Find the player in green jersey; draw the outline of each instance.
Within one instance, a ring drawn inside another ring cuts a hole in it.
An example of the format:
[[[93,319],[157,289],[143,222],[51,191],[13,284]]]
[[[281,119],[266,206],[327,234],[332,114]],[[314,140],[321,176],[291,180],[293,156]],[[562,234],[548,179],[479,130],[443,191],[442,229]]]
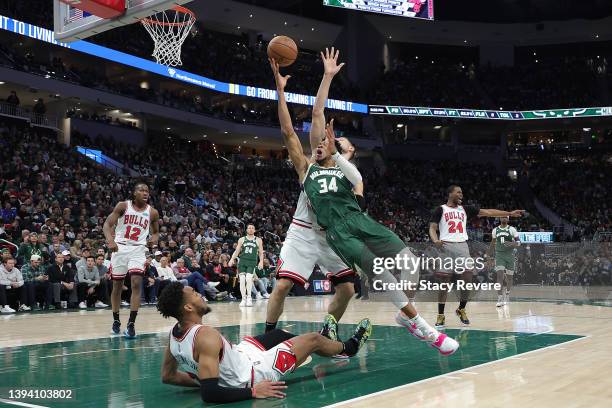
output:
[[[513,277],[515,270],[515,260],[514,251],[520,244],[519,236],[515,227],[508,225],[509,217],[500,217],[500,226],[493,228],[489,254],[492,257],[494,251],[495,270],[497,274],[497,281],[501,286],[498,292],[498,300],[496,306],[501,307],[509,303],[509,296],[513,281]]]
[[[236,258],[239,258],[238,270],[240,282],[240,288],[242,299],[240,306],[252,307],[251,293],[253,285],[253,276],[256,268],[263,269],[263,243],[262,239],[255,236],[255,225],[249,224],[246,231],[247,235],[239,239],[238,244],[228,264],[229,268],[234,265]]]
[[[350,168],[345,172],[338,166],[342,160],[337,150],[334,135],[330,131],[319,143],[312,158],[305,156],[301,143],[293,128],[284,92],[289,76],[282,76],[279,71],[279,66],[274,60],[270,60],[277,87],[279,120],[284,141],[295,169],[299,176],[312,208],[315,212],[318,224],[325,229],[328,244],[350,267],[357,266],[373,279],[377,279],[388,285],[397,285],[397,281],[388,269],[381,270],[379,275],[374,274],[375,266],[382,260],[394,259],[398,256],[411,259],[415,258],[398,236],[363,213],[353,190],[353,186],[360,180],[355,180]],[[459,346],[455,340],[431,327],[417,312],[414,305],[410,304],[403,290],[390,290],[394,305],[400,310],[395,320],[407,329],[414,336],[425,341],[444,355],[449,355],[455,352]],[[407,280],[418,276],[418,269],[408,267],[400,270]]]

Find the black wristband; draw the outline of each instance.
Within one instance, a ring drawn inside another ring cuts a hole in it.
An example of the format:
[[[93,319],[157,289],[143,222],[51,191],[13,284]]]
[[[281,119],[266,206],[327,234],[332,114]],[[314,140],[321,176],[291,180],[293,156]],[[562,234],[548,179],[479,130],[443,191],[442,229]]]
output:
[[[199,379],[201,393],[201,397],[204,402],[219,403],[223,403],[241,401],[251,399],[253,398],[251,388],[233,388],[223,387],[218,385],[219,378]]]

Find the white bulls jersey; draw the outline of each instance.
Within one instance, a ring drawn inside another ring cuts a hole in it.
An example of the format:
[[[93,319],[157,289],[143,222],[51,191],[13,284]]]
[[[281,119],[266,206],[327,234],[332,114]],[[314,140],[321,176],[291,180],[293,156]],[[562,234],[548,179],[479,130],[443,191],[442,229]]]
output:
[[[439,240],[446,242],[464,242],[468,240],[467,227],[467,214],[463,206],[454,207],[450,207],[446,205],[441,205],[442,213],[441,218],[438,223],[439,231],[440,235]]]
[[[291,223],[287,232],[287,239],[295,238],[303,240],[310,241],[314,239],[313,220],[308,205],[308,199],[304,191],[302,190],[299,196],[295,212]]]
[[[115,242],[133,246],[146,246],[150,228],[151,207],[148,205],[143,211],[139,211],[134,208],[131,201],[126,201],[127,207],[125,213],[118,219],[115,231]]]
[[[225,387],[231,387],[240,388],[251,387],[253,382],[253,363],[246,353],[239,349],[239,347],[230,343],[221,335],[223,347],[219,356],[219,385]],[[178,363],[180,371],[186,372],[198,379],[198,363],[194,357],[195,341],[197,334],[203,325],[196,324],[191,327],[179,338],[174,336],[175,326],[170,334],[170,352]]]

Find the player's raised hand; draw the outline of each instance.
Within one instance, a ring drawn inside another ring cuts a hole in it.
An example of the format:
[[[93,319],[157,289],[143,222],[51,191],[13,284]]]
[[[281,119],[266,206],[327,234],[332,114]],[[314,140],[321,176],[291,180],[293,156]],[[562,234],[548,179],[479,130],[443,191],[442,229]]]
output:
[[[284,76],[283,77],[280,73],[280,67],[278,63],[272,58],[268,58],[270,64],[274,75],[277,88],[277,90],[282,91],[285,89],[287,82],[291,77],[290,75]]]
[[[264,380],[254,386],[255,394],[255,398],[261,399],[273,397],[274,398],[283,398],[287,395],[281,391],[287,388],[284,381],[275,382],[268,380]]]
[[[519,218],[523,216],[525,212],[525,210],[513,210],[515,211],[511,211],[509,215],[510,217]]]
[[[332,47],[331,51],[327,48],[325,49],[325,53],[321,52],[321,57],[323,62],[324,68],[324,73],[327,75],[331,75],[333,76],[337,74],[345,64],[345,63],[338,64],[339,51]]]

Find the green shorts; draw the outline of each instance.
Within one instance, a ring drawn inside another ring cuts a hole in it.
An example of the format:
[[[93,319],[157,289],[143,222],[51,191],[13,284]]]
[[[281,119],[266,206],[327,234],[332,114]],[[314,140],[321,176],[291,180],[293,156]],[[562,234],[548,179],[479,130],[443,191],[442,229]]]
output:
[[[254,274],[257,267],[257,264],[247,263],[239,263],[238,266],[238,273],[243,273]]]
[[[495,255],[495,271],[506,271],[507,274],[512,275],[515,269],[515,259],[513,254],[499,254],[499,253]]]
[[[351,268],[357,266],[369,276],[372,276],[375,258],[393,258],[407,247],[396,234],[367,215],[360,212],[355,212],[328,229],[326,235],[327,242],[335,253]]]

